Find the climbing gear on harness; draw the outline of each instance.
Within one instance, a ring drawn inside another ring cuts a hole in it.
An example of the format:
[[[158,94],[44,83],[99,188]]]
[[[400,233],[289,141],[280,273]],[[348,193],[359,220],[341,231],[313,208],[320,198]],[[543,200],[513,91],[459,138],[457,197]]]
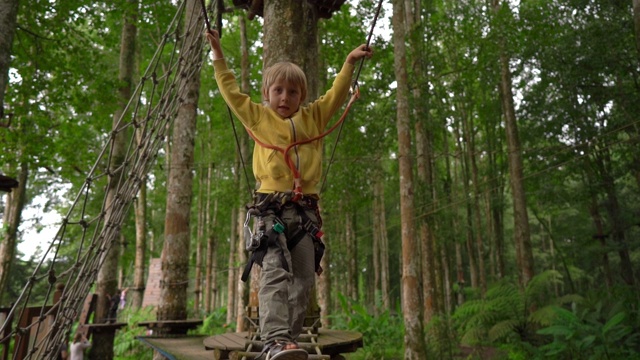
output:
[[[282,244],[278,240],[278,236],[283,233],[286,237],[286,247],[290,252],[307,234],[311,237],[314,246],[315,272],[319,275],[323,272],[320,263],[324,253],[325,247],[320,238],[324,235],[321,229],[321,220],[317,205],[317,196],[304,196],[297,202],[292,201],[292,193],[276,193],[262,194],[256,194],[253,204],[249,206],[244,224],[244,232],[246,248],[251,254],[241,277],[242,281],[246,281],[254,264],[262,265],[265,256],[269,247],[278,247],[283,268],[289,272],[289,268]],[[294,229],[288,229],[286,223],[280,217],[285,209],[293,209],[299,221],[298,227]],[[315,210],[317,222],[312,221],[307,214],[307,210]],[[251,231],[250,224],[250,218],[255,216],[256,232]],[[265,218],[269,218],[269,223],[273,223],[269,229]]]

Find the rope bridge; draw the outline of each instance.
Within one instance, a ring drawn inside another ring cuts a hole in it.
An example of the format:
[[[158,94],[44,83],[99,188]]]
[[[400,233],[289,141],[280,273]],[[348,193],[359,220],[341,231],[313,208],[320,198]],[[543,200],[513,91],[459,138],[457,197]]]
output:
[[[35,322],[9,329],[9,321],[5,321],[0,330],[1,341],[6,347],[13,336],[16,340],[15,349],[20,348],[26,334],[30,334],[30,350],[24,359],[55,359],[61,344],[65,342],[73,324],[77,320],[83,303],[95,281],[107,251],[117,242],[122,224],[137,194],[167,137],[167,131],[176,118],[190,81],[201,69],[203,57],[202,11],[196,7],[187,9],[187,0],[177,2],[177,10],[144,74],[92,167],[53,239],[8,314],[7,319],[21,319],[31,301],[32,290],[37,283],[49,282],[44,304],[51,302],[56,283],[64,282],[65,286],[60,300],[49,306],[43,305]],[[118,169],[109,170],[115,136],[128,136],[125,159]],[[71,264],[59,256],[60,246],[79,242],[77,253]],[[108,204],[105,198],[107,181],[116,181],[118,190],[114,200]],[[91,213],[88,205],[100,196],[105,197],[98,213]],[[185,14],[192,19],[184,19]],[[113,174],[121,174],[117,179]]]

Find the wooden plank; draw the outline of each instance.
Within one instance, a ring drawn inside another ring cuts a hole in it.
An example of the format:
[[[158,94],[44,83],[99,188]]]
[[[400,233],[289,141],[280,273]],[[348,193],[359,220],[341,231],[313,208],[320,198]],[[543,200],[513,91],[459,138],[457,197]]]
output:
[[[135,338],[161,353],[170,360],[211,360],[213,357],[213,353],[204,347],[203,342],[204,336],[163,337],[148,337],[138,337]]]
[[[201,325],[204,322],[200,319],[190,319],[185,320],[163,320],[149,321],[139,322],[137,326],[143,326],[148,329],[153,330],[155,336],[160,334],[155,334],[155,332],[162,334],[183,335],[187,334],[188,330],[194,329]]]
[[[304,334],[299,339],[300,346],[311,353],[318,349],[325,355],[336,356],[342,353],[349,353],[357,351],[357,349],[363,347],[363,338],[361,333],[353,331],[336,330],[326,329],[319,329],[318,334]],[[263,343],[257,340],[249,340],[249,332],[242,332],[240,333],[229,333],[208,337],[203,340],[205,348],[217,351],[216,359],[222,359],[233,358],[233,352],[245,352],[249,344],[252,350],[257,350],[262,349]]]
[[[242,332],[240,333],[227,333],[213,336],[205,338],[203,342],[205,348],[210,349],[218,349],[227,351],[242,350],[246,349],[247,336],[247,332]]]

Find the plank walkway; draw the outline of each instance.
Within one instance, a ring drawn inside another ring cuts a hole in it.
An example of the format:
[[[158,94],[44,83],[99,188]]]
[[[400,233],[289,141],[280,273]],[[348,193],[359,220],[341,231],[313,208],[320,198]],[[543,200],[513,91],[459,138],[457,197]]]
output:
[[[192,336],[170,337],[158,337],[148,336],[146,337],[137,337],[137,339],[157,351],[170,360],[211,360],[214,354],[203,346],[203,341],[207,336]]]
[[[319,328],[317,335],[311,334],[302,334],[299,339],[299,345],[311,354],[317,353],[318,350],[323,356],[319,356],[318,359],[329,359],[334,358],[343,353],[355,352],[359,348],[363,347],[363,337],[361,333],[353,331],[336,330]],[[204,339],[204,346],[208,349],[214,350],[214,360],[222,360],[239,358],[238,354],[247,355],[250,359],[253,352],[245,352],[248,345],[252,345],[252,348],[258,351],[263,347],[260,341],[249,340],[249,332],[242,332],[240,333],[228,333],[209,337]],[[315,358],[310,355],[310,359]]]
[[[239,333],[228,333],[212,336],[188,336],[166,337],[142,336],[137,339],[159,352],[169,360],[226,360],[241,359],[244,355],[248,359],[252,359],[258,354],[262,347],[262,342],[249,339],[250,333],[246,332]],[[343,359],[339,354],[354,352],[363,346],[363,337],[361,333],[353,331],[334,330],[319,328],[317,334],[302,334],[299,340],[299,345],[310,353],[310,360],[316,359],[320,360],[337,359]]]

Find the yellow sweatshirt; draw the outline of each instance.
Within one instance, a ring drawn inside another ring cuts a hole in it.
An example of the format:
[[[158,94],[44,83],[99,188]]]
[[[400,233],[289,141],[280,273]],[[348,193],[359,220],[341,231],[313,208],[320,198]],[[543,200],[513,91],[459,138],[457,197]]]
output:
[[[332,117],[344,103],[348,95],[354,65],[345,63],[327,93],[309,105],[303,106],[289,118],[283,119],[274,111],[269,108],[251,101],[250,97],[241,93],[234,75],[228,68],[224,59],[214,60],[215,77],[223,97],[230,108],[247,129],[262,143],[276,146],[283,149],[294,142],[312,138],[321,134],[327,126]],[[261,193],[284,192],[292,190],[294,186],[294,176],[284,159],[282,152],[255,144],[253,155],[253,172],[260,185],[257,191]],[[322,178],[322,139],[305,144],[299,145],[289,150],[288,155],[293,161],[300,174],[302,182],[302,190],[305,195],[317,194],[319,190],[317,187]]]

